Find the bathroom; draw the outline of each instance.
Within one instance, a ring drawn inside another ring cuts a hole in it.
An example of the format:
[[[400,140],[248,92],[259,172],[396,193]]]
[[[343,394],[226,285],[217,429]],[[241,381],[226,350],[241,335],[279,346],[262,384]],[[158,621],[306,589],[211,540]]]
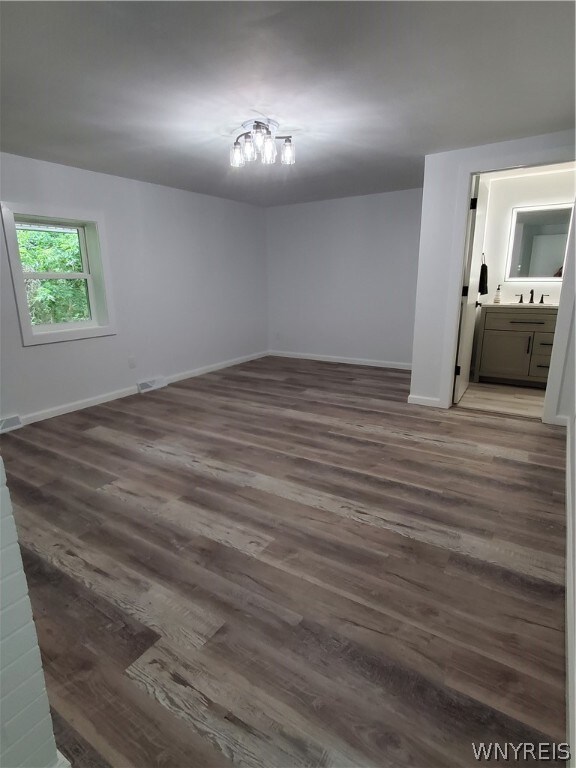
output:
[[[563,163],[558,165],[513,169],[474,176],[465,262],[459,343],[454,392],[454,404],[464,408],[541,419],[564,273],[566,256],[574,258],[573,247],[568,246],[568,234],[573,214],[576,185],[575,163]]]

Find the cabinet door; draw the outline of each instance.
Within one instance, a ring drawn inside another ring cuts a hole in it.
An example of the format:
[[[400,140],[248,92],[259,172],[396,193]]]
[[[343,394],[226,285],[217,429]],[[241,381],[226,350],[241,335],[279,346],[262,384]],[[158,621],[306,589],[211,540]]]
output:
[[[543,380],[547,379],[550,366],[550,355],[546,355],[532,354],[530,364],[530,376]]]
[[[554,338],[554,333],[536,332],[534,338],[534,347],[531,354],[543,355],[547,355],[550,359],[552,350]]]
[[[485,330],[483,340],[480,375],[505,378],[524,377],[529,374],[530,359],[533,340],[533,333],[527,332],[496,330]]]

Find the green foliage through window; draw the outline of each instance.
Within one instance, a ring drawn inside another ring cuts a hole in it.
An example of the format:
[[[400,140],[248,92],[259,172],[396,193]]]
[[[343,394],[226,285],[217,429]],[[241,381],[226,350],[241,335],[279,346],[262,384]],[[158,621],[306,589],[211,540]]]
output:
[[[17,225],[17,232],[19,251],[24,272],[83,272],[83,269],[78,229],[35,229],[25,225]]]
[[[26,289],[32,325],[85,321],[90,319],[90,312],[87,291],[86,280],[80,279],[26,279]]]
[[[66,277],[66,273],[84,273],[79,230],[74,228],[37,226],[17,223],[17,235],[20,258],[24,272],[28,304],[32,325],[63,323],[85,321],[91,318],[86,279]],[[62,277],[51,276],[44,279],[42,273],[62,273]]]

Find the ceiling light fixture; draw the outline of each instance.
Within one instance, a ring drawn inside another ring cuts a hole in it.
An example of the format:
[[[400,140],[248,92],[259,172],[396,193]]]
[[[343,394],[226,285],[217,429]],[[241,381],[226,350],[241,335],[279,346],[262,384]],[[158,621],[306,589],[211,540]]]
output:
[[[253,162],[259,158],[261,163],[267,165],[275,163],[277,156],[277,150],[276,141],[284,141],[281,149],[281,164],[286,165],[293,165],[295,161],[295,148],[292,142],[292,136],[288,135],[284,136],[277,135],[279,124],[273,120],[266,117],[261,120],[249,120],[242,124],[244,131],[237,136],[230,151],[230,166],[235,167],[242,167],[248,162]]]

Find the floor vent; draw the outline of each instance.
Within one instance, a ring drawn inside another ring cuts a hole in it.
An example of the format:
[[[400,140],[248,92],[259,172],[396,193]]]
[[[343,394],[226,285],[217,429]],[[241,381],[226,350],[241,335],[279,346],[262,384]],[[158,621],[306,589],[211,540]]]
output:
[[[22,421],[20,417],[16,415],[0,419],[0,433],[9,431],[17,428],[22,426]]]
[[[164,377],[158,378],[140,382],[137,383],[138,392],[143,393],[157,389],[166,386],[166,381]]]

